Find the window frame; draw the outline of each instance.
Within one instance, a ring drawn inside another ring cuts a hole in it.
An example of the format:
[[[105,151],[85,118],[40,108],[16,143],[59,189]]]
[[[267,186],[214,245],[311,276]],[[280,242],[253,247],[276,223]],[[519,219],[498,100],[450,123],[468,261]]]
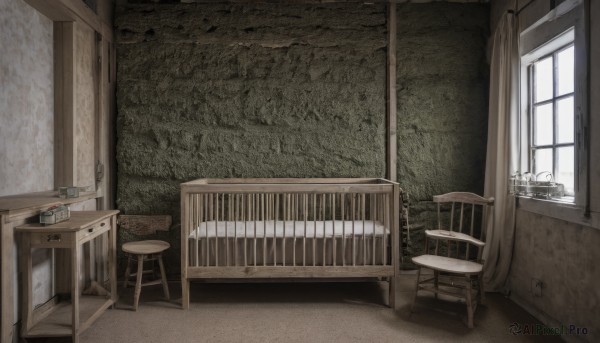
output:
[[[516,159],[518,163],[515,167],[515,171],[532,171],[530,147],[533,139],[531,118],[530,114],[533,109],[529,92],[534,90],[530,86],[529,67],[532,63],[573,44],[575,69],[574,82],[574,157],[575,161],[574,190],[574,197],[566,197],[560,200],[554,199],[520,198],[518,203],[520,207],[530,211],[569,221],[581,222],[583,218],[589,216],[589,146],[588,77],[587,73],[588,67],[587,54],[588,44],[586,38],[584,9],[583,0],[564,1],[545,16],[527,28],[521,31],[519,39],[520,71],[520,98],[519,102],[520,106],[516,119],[517,131],[517,145],[518,155]],[[556,99],[553,93],[552,102]]]
[[[526,64],[528,81],[527,85],[528,103],[528,153],[528,166],[527,170],[538,172],[535,165],[535,151],[541,149],[552,149],[552,168],[551,172],[555,180],[557,175],[557,149],[564,147],[572,147],[576,152],[575,141],[576,132],[575,125],[575,81],[574,79],[573,91],[568,93],[558,95],[557,86],[557,74],[558,66],[557,57],[559,53],[575,46],[574,40],[569,41],[565,40],[553,41],[548,42],[548,48],[555,48],[550,52]],[[573,97],[573,112],[574,126],[573,141],[568,143],[561,143],[557,142],[557,103],[561,100],[569,98]],[[536,86],[535,81],[535,63],[543,60],[552,57],[552,68],[553,72],[552,81],[552,95],[549,99],[538,101],[533,94]],[[537,135],[534,124],[535,109],[537,106],[551,104],[553,109],[552,114],[552,133],[553,141],[549,144],[536,144],[535,139]],[[568,201],[575,196],[575,190],[572,194],[565,194],[564,200]],[[563,32],[570,38],[571,32]],[[576,161],[574,159],[573,163],[575,168]],[[575,188],[575,181],[573,187]]]

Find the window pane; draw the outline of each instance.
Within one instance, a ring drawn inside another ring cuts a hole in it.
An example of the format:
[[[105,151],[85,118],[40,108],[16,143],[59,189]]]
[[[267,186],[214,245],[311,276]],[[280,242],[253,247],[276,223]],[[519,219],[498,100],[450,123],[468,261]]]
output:
[[[552,98],[553,94],[553,57],[549,57],[534,64],[534,76],[535,74],[534,87],[535,87],[534,92],[535,99],[534,100],[536,103],[542,101],[547,100]]]
[[[553,173],[553,163],[552,148],[546,149],[538,149],[534,151],[534,159],[535,157],[534,166],[534,173],[537,174],[543,172],[548,172]]]
[[[557,103],[557,143],[574,143],[574,102],[573,97],[569,97],[559,100]]]
[[[565,188],[565,194],[570,195],[574,195],[574,181],[575,177],[574,172],[574,146],[568,147],[562,147],[557,149],[557,174],[555,178],[556,181],[564,184]]]
[[[553,144],[553,107],[551,103],[546,105],[535,106],[534,113],[534,145],[546,145]]]
[[[570,93],[574,91],[574,47],[572,46],[564,50],[557,54],[557,65],[558,69],[557,74],[557,95],[559,96],[565,94]]]

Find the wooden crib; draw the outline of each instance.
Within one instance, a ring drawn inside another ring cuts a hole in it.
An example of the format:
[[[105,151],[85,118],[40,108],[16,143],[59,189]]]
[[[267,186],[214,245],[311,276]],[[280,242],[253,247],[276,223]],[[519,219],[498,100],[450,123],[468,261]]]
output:
[[[400,201],[398,184],[384,179],[199,179],[181,184],[181,231],[182,305],[184,309],[189,308],[189,286],[192,279],[204,279],[325,278],[385,278],[389,283],[389,304],[393,309],[395,301],[395,277],[399,269],[400,244],[399,217]]]

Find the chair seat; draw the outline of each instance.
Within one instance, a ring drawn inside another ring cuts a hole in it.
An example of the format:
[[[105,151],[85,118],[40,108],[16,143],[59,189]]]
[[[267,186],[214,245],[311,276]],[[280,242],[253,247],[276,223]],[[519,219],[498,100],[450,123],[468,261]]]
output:
[[[481,272],[483,266],[475,262],[441,256],[431,255],[420,255],[422,256],[413,257],[411,261],[417,265],[439,271],[463,274],[477,274]]]
[[[143,241],[130,242],[123,244],[122,249],[124,252],[132,254],[141,255],[156,254],[168,249],[170,246],[170,244],[164,241],[158,240],[145,240]]]
[[[425,230],[426,236],[437,239],[450,240],[466,242],[482,247],[485,246],[485,243],[473,237],[463,233],[450,231],[446,230],[441,230]]]

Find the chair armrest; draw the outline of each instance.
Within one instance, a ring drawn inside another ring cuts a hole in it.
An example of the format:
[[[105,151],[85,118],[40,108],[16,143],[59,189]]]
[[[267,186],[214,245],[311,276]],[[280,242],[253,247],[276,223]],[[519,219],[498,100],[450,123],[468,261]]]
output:
[[[473,237],[462,233],[445,230],[425,230],[426,236],[430,238],[437,239],[449,240],[460,241],[470,243],[481,247],[486,246],[484,242]]]

